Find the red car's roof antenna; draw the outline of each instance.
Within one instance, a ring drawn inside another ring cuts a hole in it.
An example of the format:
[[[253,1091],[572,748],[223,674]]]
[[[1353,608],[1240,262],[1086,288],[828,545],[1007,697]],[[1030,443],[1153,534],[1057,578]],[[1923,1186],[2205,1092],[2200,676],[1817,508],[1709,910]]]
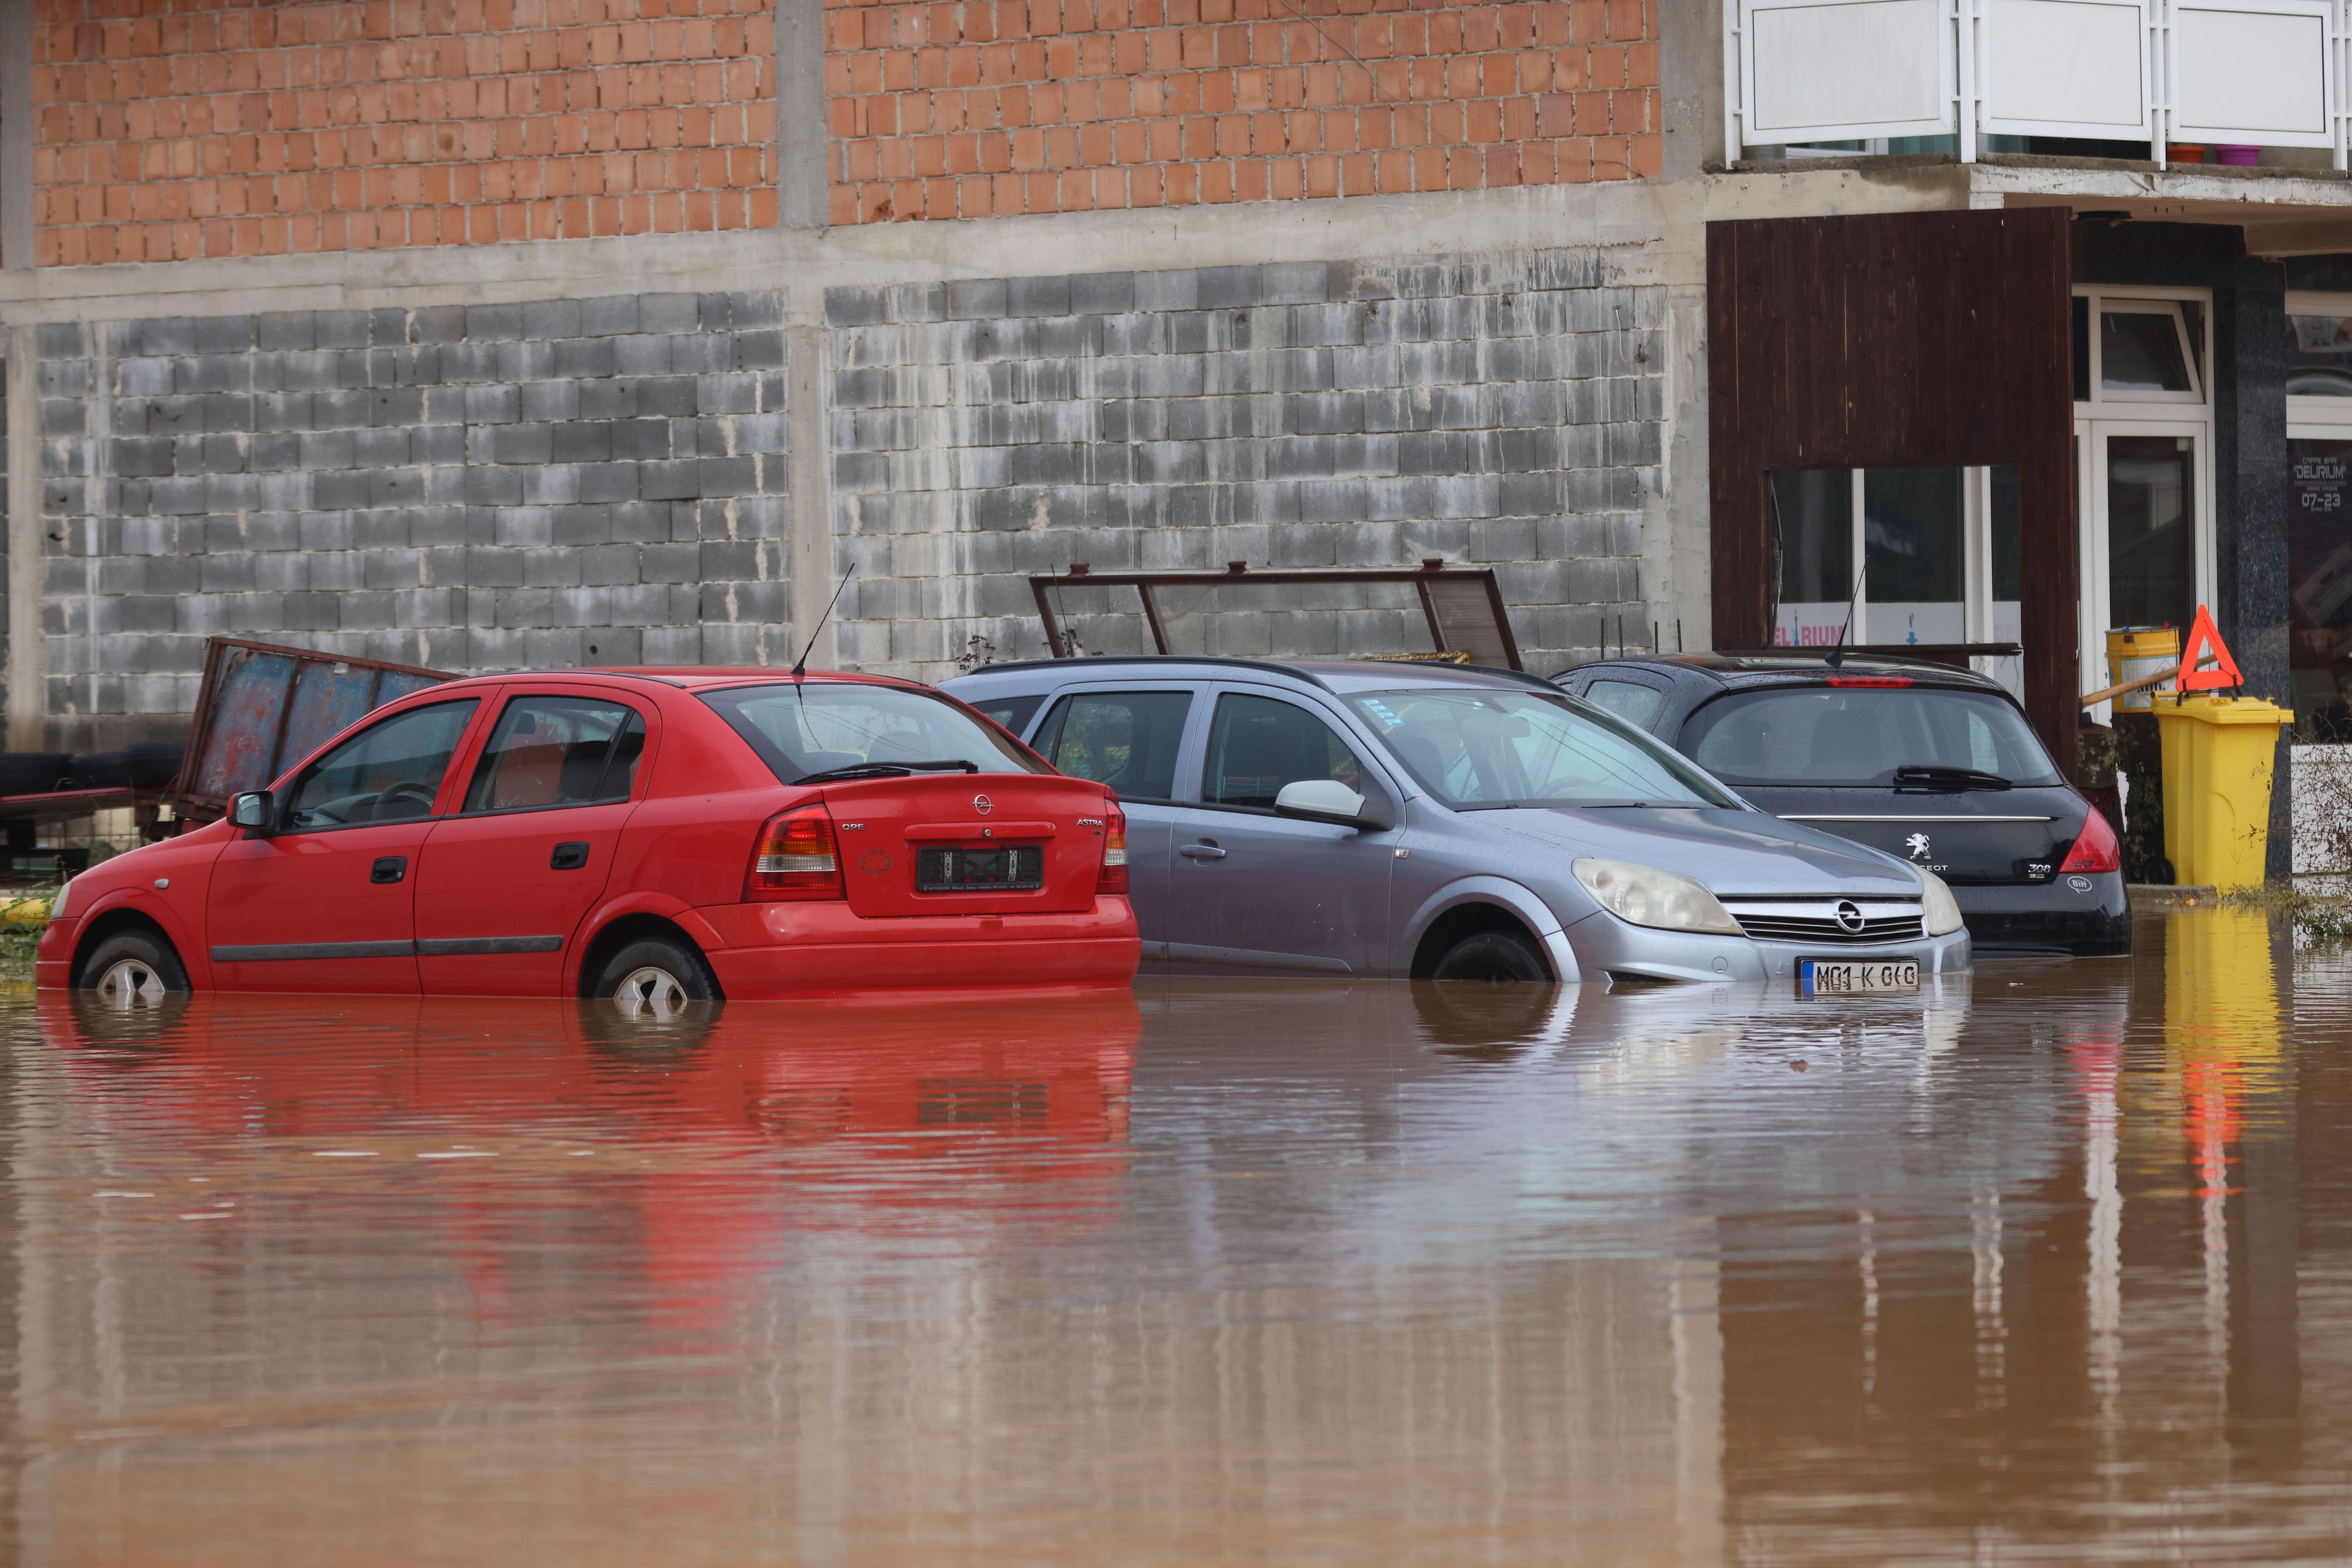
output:
[[[845,574],[803,650],[790,672],[796,680],[804,678],[807,658],[816,638],[828,620],[841,593],[855,571],[854,562]]]

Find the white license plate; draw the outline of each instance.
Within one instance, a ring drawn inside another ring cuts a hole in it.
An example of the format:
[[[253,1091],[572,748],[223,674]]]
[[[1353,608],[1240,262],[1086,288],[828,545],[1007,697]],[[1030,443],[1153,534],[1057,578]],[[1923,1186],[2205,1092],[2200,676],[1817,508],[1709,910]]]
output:
[[[1909,992],[1918,990],[1920,968],[1916,961],[1891,961],[1801,960],[1798,971],[1798,990],[1803,995],[1863,993]]]

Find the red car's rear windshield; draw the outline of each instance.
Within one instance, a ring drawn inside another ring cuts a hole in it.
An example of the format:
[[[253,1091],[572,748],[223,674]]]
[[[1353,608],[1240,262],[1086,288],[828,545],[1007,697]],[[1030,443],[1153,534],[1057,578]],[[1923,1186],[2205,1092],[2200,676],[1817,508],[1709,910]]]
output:
[[[943,699],[904,688],[827,681],[762,684],[728,688],[700,695],[787,784],[845,768],[876,764],[913,766],[966,762],[984,773],[1038,773],[1049,771],[1001,732]]]

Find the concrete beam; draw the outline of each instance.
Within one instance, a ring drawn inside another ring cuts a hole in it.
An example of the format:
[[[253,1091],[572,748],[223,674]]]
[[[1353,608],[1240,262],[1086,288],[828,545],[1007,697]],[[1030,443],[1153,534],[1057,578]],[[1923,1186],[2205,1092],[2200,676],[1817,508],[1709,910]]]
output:
[[[42,651],[43,541],[39,502],[38,405],[34,329],[21,326],[0,332],[0,353],[5,353],[7,465],[5,503],[7,647],[4,676],[7,744],[10,750],[41,750],[46,706]]]
[[[790,511],[789,589],[794,658],[807,645],[813,667],[837,668],[833,624],[818,628],[838,574],[831,552],[830,443],[827,431],[828,334],[820,313],[813,320],[796,321],[787,329],[786,482]]]
[[[615,237],[319,255],[46,268],[0,275],[0,322],[130,320],[158,315],[508,302],[637,292],[656,277],[666,288],[706,291],[862,287],[964,278],[1022,277],[1324,260],[1389,260],[1587,247],[1608,251],[1625,286],[1704,282],[1700,225],[1708,219],[1934,209],[1968,205],[1968,172],[1956,164],[1895,172],[1834,168],[1776,174],[931,222]]]
[[[803,230],[823,229],[829,221],[828,109],[824,78],[823,0],[775,0],[776,132],[778,140],[780,217],[784,227]]]
[[[0,266],[9,270],[30,270],[34,265],[34,133],[36,125],[32,85],[32,0],[0,0]]]

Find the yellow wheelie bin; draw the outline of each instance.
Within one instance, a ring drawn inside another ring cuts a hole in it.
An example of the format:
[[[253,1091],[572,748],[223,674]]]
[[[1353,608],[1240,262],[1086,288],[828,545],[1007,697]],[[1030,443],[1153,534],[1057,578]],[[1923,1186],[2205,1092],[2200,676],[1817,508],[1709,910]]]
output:
[[[2275,752],[2279,730],[2294,721],[2294,713],[2262,699],[2158,692],[2151,702],[2161,735],[2165,847],[2178,883],[2229,889],[2259,886],[2264,879]]]

